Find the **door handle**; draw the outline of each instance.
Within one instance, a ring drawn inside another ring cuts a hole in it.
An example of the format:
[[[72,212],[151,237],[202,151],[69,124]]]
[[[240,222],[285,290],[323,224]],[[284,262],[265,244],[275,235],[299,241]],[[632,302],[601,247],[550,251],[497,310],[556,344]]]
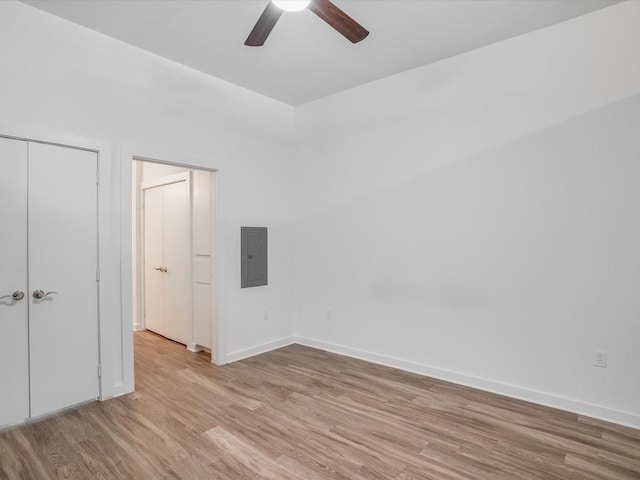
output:
[[[17,290],[18,291],[14,291],[11,295],[5,295],[1,297],[0,296],[0,300],[6,298],[11,298],[14,300],[18,301],[23,299],[24,297],[24,292]]]
[[[53,294],[57,295],[59,293],[54,291],[46,292],[46,293],[42,290],[34,290],[33,295],[34,298],[37,299],[41,299],[46,297],[49,295]]]
[[[167,270],[166,267],[154,267],[154,270],[160,271],[161,272],[165,272],[166,274]]]

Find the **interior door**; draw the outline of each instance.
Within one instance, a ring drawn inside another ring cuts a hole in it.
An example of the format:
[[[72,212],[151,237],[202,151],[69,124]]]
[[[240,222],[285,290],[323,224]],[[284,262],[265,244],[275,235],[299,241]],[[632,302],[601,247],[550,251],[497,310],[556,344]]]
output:
[[[164,233],[164,186],[144,189],[144,262],[145,328],[165,336],[164,315]]]
[[[99,357],[98,340],[97,255],[97,153],[29,142],[28,170],[29,181],[28,206],[29,289],[28,293],[30,324],[31,415],[36,416],[99,397],[98,367]],[[44,298],[33,298],[36,290],[43,290]]]
[[[190,237],[189,184],[185,181],[164,185],[164,265],[165,269],[164,276],[165,330],[164,336],[184,344],[190,342],[192,304],[191,300]]]
[[[5,297],[0,300],[0,426],[16,422],[29,416],[29,374],[27,268],[27,142],[0,138],[0,198],[0,297]],[[12,296],[13,292],[23,292],[25,297],[19,299],[20,295]]]

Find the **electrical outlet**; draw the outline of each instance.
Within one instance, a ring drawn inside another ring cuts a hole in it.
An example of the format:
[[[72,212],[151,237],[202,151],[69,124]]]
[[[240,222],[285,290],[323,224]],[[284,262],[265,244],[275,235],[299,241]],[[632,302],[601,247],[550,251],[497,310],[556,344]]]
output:
[[[328,320],[332,320],[333,318],[333,312],[331,308],[327,307],[326,312],[326,319]]]
[[[606,351],[594,351],[594,366],[605,368],[606,368],[607,364]]]
[[[268,309],[265,308],[263,311],[263,318],[265,321],[268,320],[269,317],[269,313]]]

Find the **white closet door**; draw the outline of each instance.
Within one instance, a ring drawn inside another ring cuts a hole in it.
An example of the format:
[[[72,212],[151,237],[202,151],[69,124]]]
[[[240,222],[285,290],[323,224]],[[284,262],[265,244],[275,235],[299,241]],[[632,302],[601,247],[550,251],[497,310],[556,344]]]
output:
[[[97,188],[96,184],[97,154],[89,152],[29,142],[29,192],[28,196],[29,254],[30,347],[31,361],[31,415],[36,416],[99,397],[98,369],[99,354],[98,347],[97,287]],[[32,294],[36,290],[53,293],[42,299],[35,299]]]
[[[189,343],[192,329],[191,301],[190,242],[190,223],[189,189],[188,182],[182,181],[164,186],[164,265],[166,269],[164,276],[165,314],[165,336],[169,338],[184,344]]]
[[[144,190],[144,265],[145,315],[145,328],[165,336],[164,315],[164,274],[162,270],[164,266],[163,252],[164,248],[164,186]]]
[[[29,416],[28,300],[27,267],[27,142],[0,138],[0,297],[20,290],[26,296],[20,300],[8,298],[0,299],[0,426],[16,422]]]

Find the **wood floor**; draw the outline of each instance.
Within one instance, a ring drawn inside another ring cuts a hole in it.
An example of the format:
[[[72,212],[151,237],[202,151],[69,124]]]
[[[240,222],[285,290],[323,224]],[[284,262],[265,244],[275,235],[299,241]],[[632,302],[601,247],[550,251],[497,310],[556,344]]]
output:
[[[434,479],[451,480],[474,479],[640,479],[640,431],[595,420],[300,346],[291,346],[221,368],[209,364],[206,355],[189,353],[184,347],[149,333],[136,333],[136,393],[105,402],[96,402],[35,424],[23,426],[0,434],[0,479],[227,479],[364,479]]]

